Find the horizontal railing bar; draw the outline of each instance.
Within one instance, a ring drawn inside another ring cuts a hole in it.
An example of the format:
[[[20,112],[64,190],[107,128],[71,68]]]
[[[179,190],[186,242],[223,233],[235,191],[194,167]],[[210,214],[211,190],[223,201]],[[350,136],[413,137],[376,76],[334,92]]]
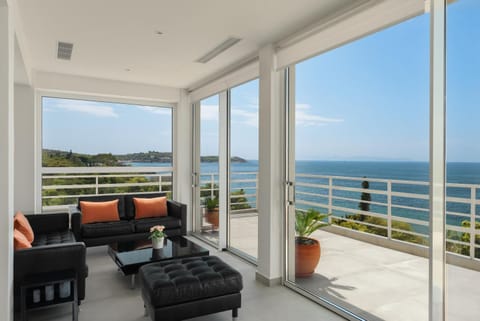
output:
[[[42,174],[51,174],[84,173],[111,173],[146,172],[153,172],[157,173],[164,172],[173,172],[173,167],[133,167],[127,166],[125,167],[42,167]]]
[[[392,204],[391,206],[392,208],[407,209],[417,211],[430,212],[430,210],[428,209],[418,207],[414,207],[402,205]]]

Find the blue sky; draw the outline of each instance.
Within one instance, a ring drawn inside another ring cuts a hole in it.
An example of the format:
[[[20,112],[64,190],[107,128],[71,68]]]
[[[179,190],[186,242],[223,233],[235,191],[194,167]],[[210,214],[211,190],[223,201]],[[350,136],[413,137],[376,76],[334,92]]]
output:
[[[394,160],[427,161],[429,150],[429,15],[422,15],[359,40],[297,64],[296,81],[296,158],[303,160]],[[65,100],[44,98],[44,147],[87,153],[111,152],[116,153],[138,152],[152,150],[171,151],[171,109],[157,108]],[[477,142],[480,132],[477,120],[480,116],[480,43],[478,39],[480,35],[480,0],[462,0],[450,5],[447,14],[447,156],[449,161],[480,161],[480,146]],[[258,80],[232,88],[231,154],[253,160],[258,158]],[[218,155],[218,95],[202,100],[201,155]]]
[[[172,108],[165,108],[109,103],[97,103],[99,102],[43,97],[43,147],[89,154],[106,153],[120,154],[127,153],[153,151],[172,152]]]
[[[402,23],[298,64],[296,72],[296,104],[301,116],[297,118],[296,159],[353,160],[395,160],[428,161],[429,149],[429,15],[423,15]],[[478,39],[480,35],[480,0],[462,0],[449,6],[448,12],[447,47],[447,156],[449,161],[480,161],[480,147],[477,142],[480,135],[479,117],[480,73],[480,45]],[[317,122],[308,122],[305,112],[318,117]]]

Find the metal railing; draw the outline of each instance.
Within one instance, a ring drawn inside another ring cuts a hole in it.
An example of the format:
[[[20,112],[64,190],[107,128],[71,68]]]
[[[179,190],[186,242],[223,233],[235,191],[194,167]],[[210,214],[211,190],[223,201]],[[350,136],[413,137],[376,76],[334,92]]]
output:
[[[44,210],[62,210],[76,203],[79,196],[89,196],[119,194],[130,194],[142,192],[172,192],[172,167],[85,167],[83,168],[43,168],[42,179],[42,204]],[[256,211],[258,177],[257,172],[233,172],[231,182],[231,211],[239,212],[243,210]],[[202,198],[209,196],[213,198],[218,194],[218,173],[201,173],[200,178]]]
[[[256,211],[258,195],[258,172],[232,172],[230,180],[230,208],[232,212],[248,211],[252,212]],[[200,195],[202,200],[207,197],[214,198],[218,196],[219,188],[219,178],[218,173],[200,173]]]
[[[333,214],[328,218],[333,224],[374,234],[385,238],[389,240],[427,245],[429,241],[429,182],[419,181],[366,178],[305,174],[296,174],[296,205],[298,209],[305,210],[312,208]],[[480,202],[479,197],[480,185],[447,183],[447,248],[450,252],[463,255],[473,259],[480,259],[480,217],[477,213],[480,209]],[[368,181],[369,188],[362,188],[363,181]],[[362,193],[370,196],[362,199]]]
[[[43,168],[42,177],[42,206],[44,210],[62,210],[68,208],[68,205],[76,204],[78,196],[89,196],[119,194],[131,194],[145,192],[166,192],[168,196],[172,189],[172,167],[86,167],[84,168]]]

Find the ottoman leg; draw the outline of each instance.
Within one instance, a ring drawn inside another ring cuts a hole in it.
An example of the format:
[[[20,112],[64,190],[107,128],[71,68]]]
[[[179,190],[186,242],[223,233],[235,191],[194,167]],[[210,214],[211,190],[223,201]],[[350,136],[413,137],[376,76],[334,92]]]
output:
[[[232,310],[232,320],[235,321],[238,317],[238,310],[239,309],[235,308],[233,309]]]
[[[144,303],[144,316],[147,317],[148,315],[148,310],[146,305]]]

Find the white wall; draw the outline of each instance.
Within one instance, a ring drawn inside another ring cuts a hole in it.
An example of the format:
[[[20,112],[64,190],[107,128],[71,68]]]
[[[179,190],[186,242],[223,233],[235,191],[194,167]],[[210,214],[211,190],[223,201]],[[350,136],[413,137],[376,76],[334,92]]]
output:
[[[14,184],[14,211],[20,210],[26,213],[34,213],[34,201],[35,195],[34,191],[35,165],[35,130],[34,107],[34,90],[29,86],[16,84],[14,88],[14,127],[15,131],[14,150],[15,159]]]

